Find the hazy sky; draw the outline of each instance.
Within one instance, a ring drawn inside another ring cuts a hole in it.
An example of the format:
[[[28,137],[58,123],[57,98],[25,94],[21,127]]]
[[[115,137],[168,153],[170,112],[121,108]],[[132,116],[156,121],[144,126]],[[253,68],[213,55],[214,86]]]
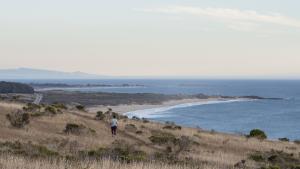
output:
[[[225,75],[234,76],[289,75],[300,74],[300,0],[294,0],[150,0],[117,0],[111,1],[103,0],[0,0],[0,69],[23,67],[50,69],[65,71],[79,71],[107,75],[142,75],[211,76]]]

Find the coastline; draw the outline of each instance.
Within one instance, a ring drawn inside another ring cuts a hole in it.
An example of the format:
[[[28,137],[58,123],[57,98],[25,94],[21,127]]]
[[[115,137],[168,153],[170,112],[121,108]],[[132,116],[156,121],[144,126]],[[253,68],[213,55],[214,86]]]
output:
[[[114,106],[102,106],[104,105],[92,106],[91,106],[86,109],[90,112],[105,111],[109,108],[111,108],[114,112],[126,115],[128,115],[131,117],[133,116],[129,114],[133,112],[139,113],[138,112],[156,109],[159,111],[159,109],[168,109],[168,110],[179,107],[187,107],[199,105],[214,103],[229,102],[238,101],[242,101],[251,100],[249,99],[234,99],[214,98],[202,99],[198,99],[194,98],[196,99],[190,99],[172,100],[164,102],[161,104],[135,104],[123,105],[125,104]]]

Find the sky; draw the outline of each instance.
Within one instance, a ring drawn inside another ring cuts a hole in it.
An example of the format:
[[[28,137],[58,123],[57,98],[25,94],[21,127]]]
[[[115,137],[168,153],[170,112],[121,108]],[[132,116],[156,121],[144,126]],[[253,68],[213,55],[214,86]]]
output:
[[[0,69],[24,67],[55,70],[71,72],[78,71],[102,75],[125,76],[235,76],[239,77],[272,76],[289,76],[300,75],[300,0],[294,0],[172,0],[116,0],[112,1],[94,0],[8,0],[0,0]]]

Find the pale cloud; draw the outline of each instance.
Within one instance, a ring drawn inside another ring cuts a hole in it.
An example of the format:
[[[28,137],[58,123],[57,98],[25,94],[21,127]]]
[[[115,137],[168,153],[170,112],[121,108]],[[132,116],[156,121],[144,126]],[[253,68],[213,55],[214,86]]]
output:
[[[257,28],[259,24],[275,24],[279,25],[292,27],[296,28],[300,28],[300,20],[298,19],[287,16],[277,13],[267,13],[263,14],[253,10],[242,10],[238,9],[220,8],[205,8],[189,6],[172,6],[163,8],[143,9],[138,11],[151,12],[171,14],[187,14],[196,16],[209,17],[229,24],[228,27],[237,30],[249,31]]]

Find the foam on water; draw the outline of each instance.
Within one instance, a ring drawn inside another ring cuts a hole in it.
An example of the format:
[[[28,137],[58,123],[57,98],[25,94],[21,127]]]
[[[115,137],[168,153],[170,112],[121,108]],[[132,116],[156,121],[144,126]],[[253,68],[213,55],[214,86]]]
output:
[[[247,101],[251,101],[248,99],[233,99],[231,100],[218,100],[202,102],[197,102],[180,104],[172,106],[168,106],[155,108],[140,110],[132,111],[124,113],[124,115],[129,116],[127,117],[131,118],[134,116],[141,118],[157,118],[162,117],[171,116],[171,114],[170,110],[174,109],[190,107],[203,105],[214,104],[220,104],[229,103]]]

